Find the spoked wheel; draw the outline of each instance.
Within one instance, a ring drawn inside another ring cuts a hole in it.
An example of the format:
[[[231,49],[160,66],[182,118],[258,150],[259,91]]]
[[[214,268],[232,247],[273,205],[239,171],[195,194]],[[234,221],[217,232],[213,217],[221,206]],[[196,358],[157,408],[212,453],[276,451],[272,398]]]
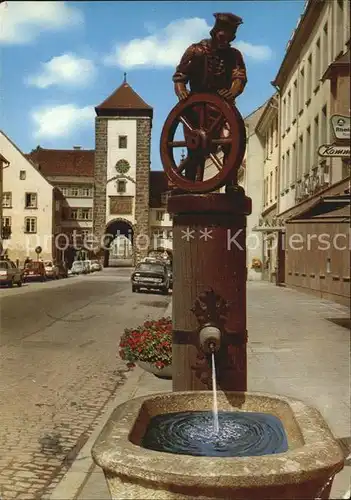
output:
[[[245,127],[243,119],[237,109],[217,95],[203,93],[190,95],[188,99],[179,102],[170,113],[164,125],[161,136],[160,151],[162,163],[167,176],[174,185],[182,190],[197,193],[205,193],[219,189],[232,179],[234,179],[244,157],[246,141]],[[188,155],[178,163],[175,159],[174,154],[177,148],[187,148]],[[179,140],[174,139],[179,125],[183,127],[184,139]]]

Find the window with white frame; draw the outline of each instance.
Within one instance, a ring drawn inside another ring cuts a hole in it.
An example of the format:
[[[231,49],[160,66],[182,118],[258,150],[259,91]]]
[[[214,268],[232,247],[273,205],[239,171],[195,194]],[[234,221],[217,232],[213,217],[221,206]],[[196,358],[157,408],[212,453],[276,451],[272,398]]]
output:
[[[37,231],[37,218],[35,217],[26,217],[25,220],[25,233],[36,233]]]
[[[74,220],[77,220],[78,218],[78,209],[71,209],[70,218]]]
[[[123,135],[120,135],[118,138],[118,148],[121,149],[127,149],[127,136]]]
[[[25,180],[26,178],[26,172],[25,170],[21,170],[20,173],[19,177],[21,181],[22,180]]]
[[[82,208],[80,211],[79,216],[80,216],[79,218],[83,220],[91,220],[91,209],[89,208]]]
[[[282,163],[281,176],[281,191],[284,191],[285,187],[285,172],[286,174],[285,168],[286,164],[285,159],[285,154],[282,155],[282,160],[281,165]]]
[[[282,132],[285,133],[286,127],[286,100],[284,97],[283,101],[282,110]],[[268,154],[268,151],[267,152]]]
[[[157,211],[156,214],[156,220],[159,221],[163,221],[164,219],[164,212],[162,211]]]
[[[323,28],[322,39],[322,46],[321,61],[321,65],[322,67],[321,70],[323,74],[326,70],[329,64],[329,38],[328,23],[327,21]]]
[[[321,139],[320,140],[321,144],[327,144],[328,140],[328,131],[329,123],[327,113],[327,107],[325,104],[322,109],[321,115],[320,132]]]
[[[90,236],[90,230],[88,229],[83,229],[81,232],[82,237],[84,241],[85,241],[89,240]]]
[[[3,193],[3,197],[2,204],[3,208],[11,208],[12,206],[12,192],[5,192]]]
[[[298,88],[299,96],[299,100],[298,98],[299,103],[298,108],[299,108],[299,112],[302,112],[304,108],[305,100],[305,72],[303,67],[300,71],[299,78]]]
[[[298,156],[297,161],[297,180],[301,180],[302,174],[303,159],[304,147],[304,138],[302,133],[299,137],[298,147],[297,156]]]
[[[316,166],[318,161],[318,157],[319,139],[319,117],[317,114],[314,119],[313,138],[313,165]]]
[[[309,171],[311,167],[311,128],[309,125],[306,130],[306,141],[305,156],[305,160],[304,171],[306,175]]]
[[[26,209],[30,209],[37,208],[37,193],[25,193],[25,207]]]
[[[74,186],[73,185],[70,189],[69,194],[69,196],[74,197],[78,197],[79,195],[79,188]]]
[[[2,218],[3,224],[3,225],[1,233],[2,233],[1,235],[3,239],[10,239],[11,235],[11,217],[7,216],[6,216]]]
[[[270,202],[272,202],[273,194],[273,172],[270,172],[269,187],[269,194]]]
[[[295,79],[294,83],[293,81],[292,94],[292,121],[296,120],[297,115],[298,111],[298,104],[297,99],[298,95],[297,88],[297,79]]]
[[[66,196],[69,194],[69,188],[66,186],[61,186],[60,189],[63,195]]]
[[[84,187],[83,186],[80,190],[81,196],[84,197],[92,197],[92,189],[88,186]]]
[[[126,191],[126,180],[118,180],[117,183],[117,192],[120,193],[125,193]]]
[[[296,162],[297,164],[296,147],[296,142],[294,142],[292,146],[291,155],[291,182],[292,184],[296,182],[297,176],[297,167]]]
[[[275,196],[275,200],[277,199],[278,195],[278,168],[276,165],[275,170],[274,183],[275,187],[274,188]]]
[[[320,83],[321,73],[320,75],[321,67],[321,42],[319,37],[316,43],[315,63],[314,74],[314,81],[315,79],[314,86],[315,91],[316,89]]]
[[[167,239],[171,240],[172,238],[173,240],[173,231],[171,230],[167,230]]]
[[[336,27],[335,53],[334,55],[336,58],[343,49],[344,41],[344,0],[336,0],[335,4],[336,14],[336,24],[335,29]]]
[[[7,227],[11,227],[11,217],[7,216],[6,216],[4,217],[3,218],[3,226]]]
[[[289,129],[291,125],[291,91],[290,89],[287,95],[287,113],[286,124],[286,128]]]
[[[285,182],[285,186],[286,190],[289,186],[290,180],[290,149],[288,149],[286,153],[286,173]]]
[[[313,58],[312,53],[308,56],[307,65],[306,86],[306,103],[311,98],[312,86],[313,85],[312,78],[312,72]]]

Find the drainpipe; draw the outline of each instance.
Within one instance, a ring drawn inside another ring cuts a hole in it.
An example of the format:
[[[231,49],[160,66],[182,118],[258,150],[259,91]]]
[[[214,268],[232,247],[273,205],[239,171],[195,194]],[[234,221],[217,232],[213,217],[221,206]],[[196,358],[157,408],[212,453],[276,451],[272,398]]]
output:
[[[280,211],[280,191],[281,161],[281,90],[278,85],[277,85],[273,82],[271,82],[272,85],[276,90],[278,94],[278,103],[279,101],[278,108],[278,135],[279,139],[278,146],[278,157],[279,161],[278,168],[277,188],[278,193],[277,200],[277,215],[279,215]]]
[[[271,82],[272,85],[276,90],[278,94],[278,135],[279,139],[278,146],[278,170],[277,185],[278,189],[277,204],[277,214],[279,217],[280,211],[280,188],[281,166],[281,108],[281,91],[280,87],[273,82]],[[277,239],[276,264],[275,269],[276,267],[276,285],[279,286],[280,282],[280,274],[279,270],[280,264],[279,260],[280,258],[279,253],[280,253],[279,249],[281,237],[278,230]]]

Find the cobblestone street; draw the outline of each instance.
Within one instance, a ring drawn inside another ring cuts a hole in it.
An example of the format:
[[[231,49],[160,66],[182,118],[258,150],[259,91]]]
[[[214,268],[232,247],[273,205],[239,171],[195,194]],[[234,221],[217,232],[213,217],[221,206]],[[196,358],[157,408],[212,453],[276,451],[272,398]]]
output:
[[[125,364],[116,356],[119,338],[125,327],[136,325],[148,318],[162,315],[170,299],[156,294],[132,294],[129,279],[129,271],[109,269],[99,274],[70,279],[57,283],[40,284],[11,290],[1,290],[1,345],[1,418],[0,445],[2,452],[0,459],[0,485],[1,499],[45,499],[56,485],[88,438],[98,417],[104,412],[104,408],[127,377]]]

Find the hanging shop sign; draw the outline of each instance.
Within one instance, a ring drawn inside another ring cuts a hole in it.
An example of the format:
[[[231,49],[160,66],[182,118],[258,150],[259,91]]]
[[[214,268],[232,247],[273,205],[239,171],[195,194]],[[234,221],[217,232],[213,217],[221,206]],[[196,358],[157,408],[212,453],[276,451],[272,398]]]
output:
[[[333,144],[327,145],[329,144],[325,145],[321,145],[318,149],[318,155],[322,157],[339,157],[346,158],[350,157],[350,146],[348,145],[339,145]]]
[[[343,140],[350,140],[350,117],[345,116],[341,115],[333,115],[330,119],[331,124],[334,135],[336,139]]]

